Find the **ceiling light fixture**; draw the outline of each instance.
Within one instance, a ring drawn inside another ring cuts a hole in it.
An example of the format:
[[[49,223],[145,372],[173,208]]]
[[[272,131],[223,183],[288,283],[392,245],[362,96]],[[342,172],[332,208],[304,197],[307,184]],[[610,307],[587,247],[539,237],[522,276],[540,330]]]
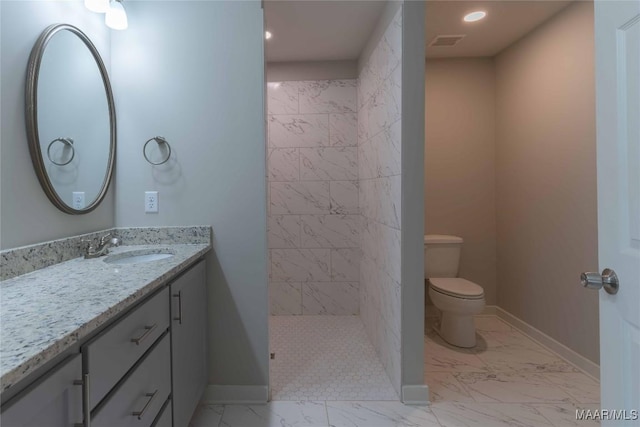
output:
[[[122,4],[122,0],[111,0],[109,9],[107,11],[105,17],[105,23],[109,28],[117,30],[125,30],[128,26],[128,22],[126,12]]]
[[[268,31],[265,31],[265,39],[268,40],[272,37],[272,33]]]
[[[475,22],[480,20],[486,17],[487,13],[483,11],[474,11],[464,16],[463,20],[466,22]]]
[[[93,12],[100,13],[106,13],[109,8],[109,0],[84,0],[84,4],[87,9]]]

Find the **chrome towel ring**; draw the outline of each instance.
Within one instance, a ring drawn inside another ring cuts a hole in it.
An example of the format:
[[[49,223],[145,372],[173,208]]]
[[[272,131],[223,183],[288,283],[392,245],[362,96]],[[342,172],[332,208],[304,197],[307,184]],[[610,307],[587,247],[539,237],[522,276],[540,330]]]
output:
[[[146,161],[152,165],[160,165],[166,163],[169,159],[171,155],[171,146],[165,138],[161,136],[153,137],[146,141],[143,147],[143,155]],[[165,144],[168,150],[166,157],[162,161],[158,162],[154,162],[149,159],[146,152],[147,146],[151,141],[155,141],[159,145]]]
[[[70,163],[74,159],[75,155],[75,150],[73,144],[74,142],[72,138],[67,138],[61,137],[55,139],[51,141],[47,148],[47,156],[50,161],[54,164],[58,166],[64,166]],[[52,146],[56,141],[60,141],[71,149],[71,156],[68,161],[64,162],[57,162],[52,159],[50,152]]]

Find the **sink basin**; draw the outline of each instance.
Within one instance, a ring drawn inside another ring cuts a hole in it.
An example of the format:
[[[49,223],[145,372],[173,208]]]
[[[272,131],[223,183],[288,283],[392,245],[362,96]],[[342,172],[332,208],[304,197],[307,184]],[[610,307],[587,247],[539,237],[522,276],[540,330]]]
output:
[[[135,250],[116,254],[106,257],[103,261],[109,264],[121,265],[126,264],[133,264],[151,262],[166,259],[173,257],[175,255],[168,249],[143,249],[139,250]]]

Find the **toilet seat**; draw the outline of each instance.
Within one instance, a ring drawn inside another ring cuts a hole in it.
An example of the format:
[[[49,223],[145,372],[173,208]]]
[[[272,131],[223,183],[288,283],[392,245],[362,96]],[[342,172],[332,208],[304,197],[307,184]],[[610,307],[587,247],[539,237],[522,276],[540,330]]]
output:
[[[430,278],[429,281],[433,290],[440,293],[457,298],[466,299],[471,299],[475,300],[484,298],[484,292],[482,287],[472,282],[462,278]]]

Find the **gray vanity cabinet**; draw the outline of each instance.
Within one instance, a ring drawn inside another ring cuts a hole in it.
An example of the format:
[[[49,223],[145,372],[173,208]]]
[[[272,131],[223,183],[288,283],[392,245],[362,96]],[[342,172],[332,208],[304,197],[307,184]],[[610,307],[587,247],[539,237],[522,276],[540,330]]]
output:
[[[161,410],[171,391],[171,384],[170,337],[167,332],[138,363],[134,368],[132,373],[120,384],[114,390],[113,394],[108,397],[106,402],[92,418],[91,427],[150,427]]]
[[[82,387],[80,381],[82,377],[82,360],[79,354],[58,366],[41,378],[31,390],[22,395],[5,410],[1,414],[1,427],[42,427],[46,426],[65,427],[72,427],[83,422],[82,411]]]
[[[173,427],[187,427],[208,382],[207,345],[207,295],[205,262],[201,261],[171,284],[171,325],[172,345],[171,349],[173,368],[172,372],[173,388],[172,398],[173,404]]]

